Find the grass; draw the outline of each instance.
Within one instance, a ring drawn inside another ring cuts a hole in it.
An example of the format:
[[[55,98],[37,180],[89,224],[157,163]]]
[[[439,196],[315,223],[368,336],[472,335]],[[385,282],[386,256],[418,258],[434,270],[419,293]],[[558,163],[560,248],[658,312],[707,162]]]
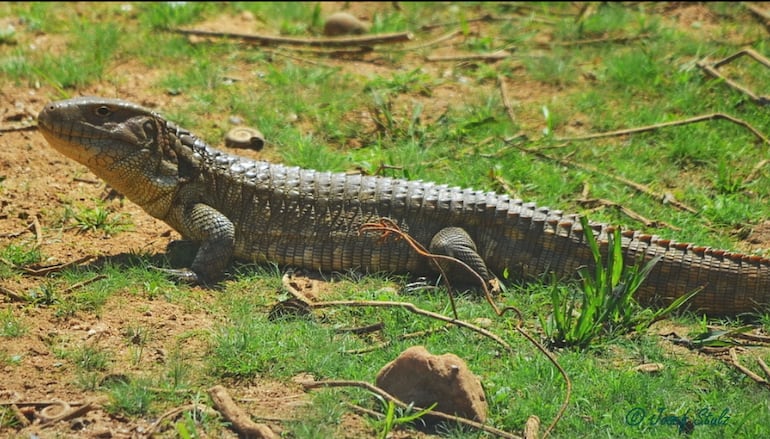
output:
[[[764,28],[739,4],[593,4],[594,10],[579,20],[578,6],[566,3],[510,4],[405,4],[372,6],[368,16],[374,32],[414,31],[420,44],[456,28],[460,36],[439,48],[476,55],[506,48],[513,56],[497,63],[431,63],[421,57],[435,52],[430,46],[413,53],[378,47],[372,62],[228,42],[195,43],[166,29],[249,12],[254,19],[245,31],[301,37],[319,37],[325,11],[316,3],[225,3],[166,2],[113,4],[2,3],[0,16],[13,17],[14,29],[0,28],[0,82],[46,99],[100,93],[154,103],[171,119],[217,145],[236,115],[265,133],[269,158],[292,165],[342,172],[359,169],[388,175],[493,190],[571,212],[587,213],[581,197],[607,199],[674,228],[650,228],[612,208],[589,213],[593,218],[708,246],[744,249],[770,213],[768,171],[753,167],[765,158],[766,147],[743,128],[722,120],[589,141],[560,141],[563,137],[642,126],[720,111],[740,118],[764,132],[770,116],[739,93],[704,75],[694,63],[702,58],[719,59],[746,45],[770,55]],[[495,317],[486,305],[469,294],[456,297],[461,319],[490,319],[489,327],[514,347],[513,355],[483,337],[396,309],[331,308],[310,316],[270,318],[270,309],[280,297],[282,268],[235,265],[230,278],[211,291],[173,284],[151,267],[169,264],[153,252],[106,256],[95,263],[32,280],[16,268],[44,262],[51,243],[92,241],[95,255],[102,240],[124,238],[133,225],[120,213],[91,197],[39,210],[45,245],[31,245],[27,235],[0,242],[0,282],[30,298],[20,308],[0,304],[0,336],[11,342],[31,337],[33,319],[50,318],[58,324],[128,314],[143,318],[120,322],[115,343],[106,348],[54,338],[48,342],[72,368],[69,377],[76,388],[109,396],[108,410],[117,416],[152,419],[171,408],[205,397],[205,389],[221,381],[237,389],[264,380],[288,384],[299,373],[319,378],[373,380],[380,367],[411,345],[423,344],[433,353],[453,352],[466,360],[485,385],[492,425],[515,432],[532,413],[550,422],[564,397],[564,383],[548,361],[514,332],[512,319]],[[710,343],[723,340],[724,334],[708,333],[707,323],[738,330],[747,322],[702,320],[685,312],[644,331],[595,338],[579,347],[553,350],[575,385],[572,401],[554,437],[671,437],[681,430],[677,420],[729,417],[724,425],[697,425],[692,437],[761,437],[770,435],[770,410],[764,390],[721,361],[684,350],[659,336],[659,331]],[[339,436],[348,401],[382,412],[382,405],[364,391],[316,390],[302,419],[285,424],[292,437]],[[426,309],[449,314],[445,290],[407,293],[402,278],[344,276],[329,286],[331,299],[406,300]],[[557,311],[549,286],[512,284],[500,301],[522,308],[525,329],[543,341],[550,336],[541,317]],[[728,76],[766,94],[768,70],[746,58],[723,68]],[[204,314],[210,326],[171,336],[161,331],[167,315],[158,306],[178,307],[176,318]],[[172,424],[179,436],[215,435],[222,427],[216,419],[191,413]],[[633,180],[697,208],[698,214],[685,213],[612,179],[607,174]],[[12,183],[15,172],[2,171],[3,221],[22,215]],[[551,156],[597,167],[601,174],[543,159],[516,147],[537,148]],[[3,347],[0,364],[16,371],[30,355]],[[364,337],[340,330],[381,322],[384,330]],[[510,120],[500,97],[498,78],[505,81],[516,120]],[[478,437],[451,424],[440,427],[446,437]],[[634,366],[659,362],[665,367],[655,375],[635,371]],[[11,414],[0,410],[0,428],[15,428]],[[768,329],[770,314],[758,314],[749,323]],[[371,437],[399,418],[394,413],[386,423],[369,425]],[[767,348],[748,350],[745,362],[755,355],[768,359]],[[486,14],[509,19],[486,22],[470,21]],[[453,23],[426,34],[421,25]],[[631,36],[625,43],[587,40]],[[166,354],[162,364],[153,363],[159,345]],[[350,352],[377,344],[383,347],[356,355]],[[424,336],[404,340],[402,335],[427,330]],[[105,278],[68,290],[101,274]]]

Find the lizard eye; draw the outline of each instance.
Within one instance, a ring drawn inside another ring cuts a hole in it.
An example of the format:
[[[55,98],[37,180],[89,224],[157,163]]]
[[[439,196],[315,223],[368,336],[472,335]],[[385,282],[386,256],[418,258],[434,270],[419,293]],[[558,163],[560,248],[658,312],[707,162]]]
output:
[[[101,117],[105,117],[109,116],[112,112],[110,108],[107,106],[103,105],[101,106],[100,106],[95,109],[95,113],[96,115]]]

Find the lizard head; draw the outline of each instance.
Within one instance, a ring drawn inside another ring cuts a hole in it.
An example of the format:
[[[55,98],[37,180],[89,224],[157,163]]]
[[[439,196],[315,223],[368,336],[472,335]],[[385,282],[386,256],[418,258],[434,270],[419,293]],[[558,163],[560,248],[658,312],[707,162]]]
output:
[[[175,141],[175,136],[169,133],[165,120],[154,112],[138,105],[116,99],[81,97],[47,104],[38,116],[38,128],[51,146],[66,156],[88,167],[91,171],[156,217],[162,217],[177,185],[177,158],[168,143]]]

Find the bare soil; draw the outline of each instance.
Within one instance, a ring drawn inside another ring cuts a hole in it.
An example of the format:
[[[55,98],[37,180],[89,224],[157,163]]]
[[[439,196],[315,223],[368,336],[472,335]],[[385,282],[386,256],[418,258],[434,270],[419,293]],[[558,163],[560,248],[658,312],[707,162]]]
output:
[[[0,352],[9,356],[21,356],[21,364],[4,366],[0,372],[0,402],[19,402],[19,408],[30,417],[39,415],[55,401],[67,402],[71,407],[94,401],[97,407],[72,420],[43,427],[37,424],[19,429],[0,429],[0,434],[22,437],[138,437],[148,432],[154,419],[132,419],[111,415],[101,408],[106,402],[103,392],[87,392],[76,386],[76,366],[54,354],[57,347],[94,345],[118,354],[111,364],[111,375],[134,374],[162,368],[183,339],[186,362],[202,362],[208,349],[202,338],[185,334],[210,329],[223,317],[212,311],[210,291],[199,290],[197,307],[127,294],[117,294],[97,313],[78,312],[74,317],[58,318],[51,308],[38,308],[14,301],[7,294],[0,294],[0,310],[15,309],[22,317],[28,332],[17,338],[2,338]],[[65,204],[70,203],[92,206],[94,199],[103,198],[107,192],[105,184],[83,167],[55,152],[35,129],[0,132],[0,248],[12,243],[38,242],[46,258],[42,265],[65,263],[85,257],[115,257],[137,252],[162,253],[168,242],[178,235],[165,224],[152,218],[133,203],[116,198],[108,202],[111,209],[129,216],[134,228],[108,237],[98,232],[81,232],[59,224]],[[283,429],[280,419],[293,419],[302,415],[310,400],[300,386],[258,378],[240,382],[231,391],[239,404],[257,419],[261,418],[278,432]],[[162,109],[178,98],[171,96],[159,96],[146,92],[158,73],[129,60],[119,66],[120,81],[104,82],[79,91],[83,95],[116,96]],[[0,127],[33,125],[37,113],[55,92],[48,87],[34,88],[3,83],[0,87]],[[321,62],[361,74],[390,74],[398,68],[409,69],[419,66],[440,77],[451,65],[444,63],[425,63],[416,55],[399,66],[363,61],[322,58]],[[456,83],[434,89],[431,98],[416,97],[426,105],[425,114],[438,114],[473,91]],[[507,87],[516,102],[549,102],[565,90],[532,82]],[[668,15],[685,26],[695,20],[708,24],[712,17],[703,5],[678,3]],[[225,17],[195,27],[235,32],[257,28],[251,16]],[[372,430],[362,418],[353,414],[345,416],[339,430],[341,437],[372,437]],[[127,334],[130,327],[150,327],[152,335],[139,361],[132,360],[132,344]],[[46,280],[32,275],[0,279],[3,290],[21,293],[41,285]],[[392,8],[391,3],[346,3],[350,12],[366,20],[379,8]],[[30,42],[55,52],[65,46],[55,35],[35,34]],[[752,236],[751,245],[767,245],[769,232],[765,230],[762,236]],[[343,3],[322,3],[325,14],[342,9]],[[518,114],[523,123],[543,119],[539,114]],[[441,55],[458,54],[453,45],[441,49]],[[418,433],[402,433],[397,437],[423,437]],[[483,23],[473,23],[472,31],[482,31]],[[52,415],[58,407],[53,404],[46,414]],[[550,35],[542,35],[543,41],[549,41]],[[217,434],[236,435],[224,430]]]

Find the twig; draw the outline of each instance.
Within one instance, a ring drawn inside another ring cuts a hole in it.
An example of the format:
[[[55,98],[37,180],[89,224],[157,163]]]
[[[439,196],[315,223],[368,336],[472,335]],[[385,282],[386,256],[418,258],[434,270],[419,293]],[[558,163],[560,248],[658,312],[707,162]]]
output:
[[[770,30],[770,16],[767,12],[755,5],[751,3],[744,3],[744,6],[756,16],[762,20],[762,23],[769,32]]]
[[[737,332],[739,333],[732,334],[732,337],[751,341],[763,343],[770,343],[770,337],[754,334]]]
[[[14,132],[27,131],[33,131],[37,130],[37,126],[36,124],[34,125],[30,125],[14,127],[0,127],[0,133]]]
[[[741,184],[746,185],[752,182],[758,175],[763,167],[769,162],[766,158],[758,162],[752,169],[752,170],[746,177]]]
[[[28,231],[33,231],[31,232],[36,233],[35,230],[36,226],[34,221],[27,224],[27,225],[23,230],[16,232],[11,232],[0,234],[0,238],[8,238],[10,239],[15,238],[20,236]]]
[[[585,45],[605,43],[622,43],[649,38],[651,35],[647,33],[634,36],[620,36],[614,37],[608,36],[588,39],[569,41],[561,41],[550,43],[540,44],[540,46],[546,46],[550,44],[552,45],[568,47],[570,46]]]
[[[712,64],[708,64],[705,60],[698,61],[696,65],[710,75],[725,82],[728,86],[745,94],[754,102],[759,105],[765,105],[770,104],[770,98],[758,95],[747,88],[728,78],[721,74],[717,69],[721,66],[726,64],[742,56],[749,56],[766,67],[770,68],[770,61],[766,58],[750,48],[746,48]]]
[[[609,200],[597,198],[588,199],[584,197],[584,198],[576,200],[579,204],[586,206],[595,206],[616,208],[629,217],[644,224],[647,227],[657,228],[664,227],[674,230],[679,231],[682,229],[661,221],[649,219],[625,206]]]
[[[421,26],[420,30],[426,31],[442,27],[455,26],[469,23],[480,22],[489,22],[497,20],[504,21],[511,20],[511,18],[506,17],[496,18],[490,14],[487,14],[479,17],[468,19],[463,22],[456,22],[437,23],[429,24]]]
[[[649,196],[654,199],[658,200],[664,204],[670,204],[677,208],[695,214],[699,213],[695,209],[683,203],[678,201],[670,194],[659,194],[655,192],[647,186],[622,177],[604,172],[594,167],[564,159],[562,159],[548,155],[538,150],[523,147],[513,144],[516,148],[523,152],[535,155],[535,156],[558,163],[563,166],[572,167],[580,169],[607,177],[613,179],[629,186],[636,190]]]
[[[349,328],[340,328],[335,330],[335,333],[346,333],[358,335],[369,334],[369,333],[381,331],[384,327],[384,322],[378,322],[373,324],[367,325],[361,327]]]
[[[52,272],[57,272],[69,267],[75,265],[82,263],[94,258],[94,256],[89,255],[69,262],[38,268],[21,267],[10,264],[21,270],[25,273],[32,276],[44,276]]]
[[[348,37],[316,38],[300,38],[237,33],[224,32],[190,29],[172,28],[170,31],[181,34],[188,35],[231,38],[253,43],[279,45],[283,44],[288,45],[292,45],[324,47],[336,47],[367,46],[379,44],[397,43],[411,40],[414,36],[409,32],[387,33],[375,35],[368,35]]]
[[[373,231],[382,233],[382,239],[386,239],[391,234],[396,234],[406,241],[409,246],[413,248],[418,254],[431,260],[447,282],[448,288],[448,295],[455,320],[458,318],[454,297],[451,288],[448,284],[448,277],[444,271],[443,267],[438,263],[439,259],[447,260],[456,263],[465,267],[471,274],[476,275],[484,288],[486,281],[480,278],[477,273],[461,261],[455,258],[443,255],[432,255],[426,250],[424,246],[415,240],[409,235],[401,231],[398,227],[392,220],[385,218],[381,218],[379,223],[366,223],[360,226],[359,233],[364,233],[368,231]],[[487,293],[487,298],[490,303],[496,309],[494,304]]]
[[[391,52],[401,52],[414,51],[419,50],[437,45],[445,41],[451,40],[453,38],[461,32],[459,29],[457,29],[440,36],[433,40],[418,45],[398,48],[389,48],[384,51]]]
[[[744,366],[740,364],[735,348],[730,348],[729,350],[730,360],[731,364],[744,374],[759,384],[770,388],[770,382],[763,378]],[[767,369],[767,365],[763,365],[763,370]],[[770,375],[767,377],[770,378]]]
[[[239,435],[253,438],[276,439],[280,438],[267,425],[254,423],[250,418],[249,415],[234,402],[224,387],[219,384],[207,390],[216,409],[222,414],[224,418],[231,422],[233,427]]]
[[[446,328],[443,325],[442,327],[436,328],[404,334],[399,335],[396,339],[400,341],[407,340],[413,338],[420,337],[432,334],[440,331]],[[385,347],[390,345],[392,343],[389,341],[374,345],[364,348],[347,350],[343,353],[357,355],[359,354],[371,352]]]
[[[87,402],[81,406],[74,408],[70,408],[70,405],[66,403],[60,403],[64,408],[64,412],[56,416],[44,419],[39,425],[44,426],[50,425],[61,421],[77,417],[90,411],[94,406],[94,402]]]
[[[12,300],[10,301],[19,302],[27,302],[27,298],[7,288],[0,285],[0,294],[2,294],[10,298]]]
[[[105,279],[108,277],[105,275],[98,275],[91,278],[77,283],[70,286],[62,291],[61,294],[68,294],[76,290],[85,286],[103,279]]]
[[[501,60],[510,57],[510,53],[503,51],[499,51],[494,53],[482,54],[452,55],[453,56],[427,56],[424,60],[431,62],[442,62],[449,61],[456,62],[479,61],[488,61],[492,62]]]
[[[525,424],[524,433],[524,439],[538,439],[538,433],[540,425],[540,420],[536,415],[531,415]]]
[[[335,380],[325,380],[323,381],[310,381],[302,383],[303,387],[307,390],[322,387],[356,387],[365,389],[380,396],[385,399],[392,402],[402,408],[408,409],[410,408],[415,411],[425,410],[418,407],[410,406],[401,401],[387,392],[367,382],[361,381]],[[434,416],[448,421],[455,422],[489,433],[508,439],[522,439],[521,437],[462,417],[450,415],[434,410],[429,413],[430,416]]]
[[[36,239],[36,248],[40,248],[42,245],[42,229],[38,219],[37,215],[33,215],[33,219],[32,224]]]
[[[748,130],[764,143],[770,145],[770,140],[759,131],[745,121],[723,113],[712,113],[681,120],[661,123],[646,126],[600,133],[596,133],[582,136],[556,138],[555,141],[577,141],[588,140],[607,137],[612,137],[651,131],[663,128],[719,119],[723,119],[742,126]]]
[[[498,84],[500,91],[503,105],[510,120],[512,124],[516,125],[516,120],[515,113],[512,107],[509,96],[506,89],[504,77],[502,75],[498,75],[497,78]]]
[[[328,64],[314,60],[284,53],[281,51],[273,50],[269,50],[269,49],[264,51],[273,55],[279,56],[313,65],[325,67],[331,69],[335,68]]]
[[[487,337],[493,340],[512,353],[512,347],[500,337],[493,333],[482,328],[467,322],[422,309],[409,302],[381,301],[352,301],[326,301],[311,303],[307,304],[313,308],[324,308],[340,306],[359,307],[367,307],[402,308],[413,313],[449,323],[471,330]]]

